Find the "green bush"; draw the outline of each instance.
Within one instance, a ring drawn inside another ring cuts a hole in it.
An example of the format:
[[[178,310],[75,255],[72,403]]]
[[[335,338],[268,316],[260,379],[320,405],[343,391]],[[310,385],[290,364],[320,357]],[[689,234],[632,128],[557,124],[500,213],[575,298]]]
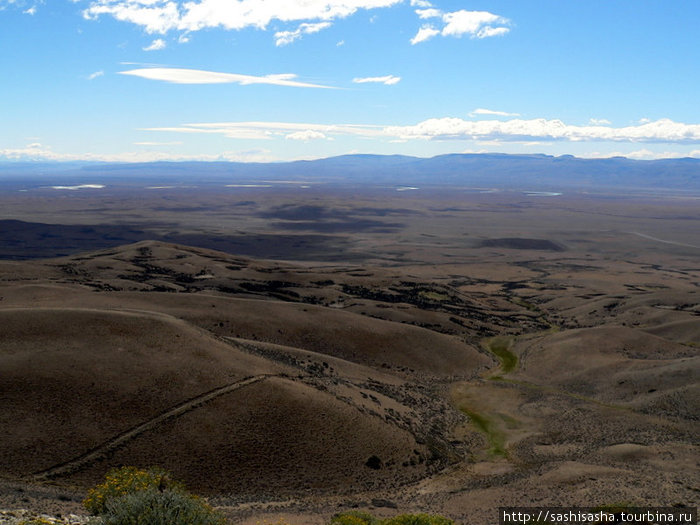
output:
[[[184,486],[180,483],[172,480],[171,476],[167,471],[154,467],[147,469],[139,469],[135,467],[122,467],[109,470],[105,478],[105,482],[91,489],[83,503],[84,507],[93,514],[98,515],[102,514],[111,500],[130,494],[151,489],[162,490],[168,489],[172,491],[185,492]]]
[[[368,513],[359,511],[349,511],[347,512],[341,513],[334,515],[330,522],[330,525],[379,525],[379,521]]]
[[[162,492],[155,489],[147,489],[109,500],[102,515],[103,525],[222,525],[226,524],[226,519],[198,497],[180,491],[166,490]]]
[[[453,521],[438,515],[418,514],[402,514],[386,520],[382,520],[382,525],[454,525]]]

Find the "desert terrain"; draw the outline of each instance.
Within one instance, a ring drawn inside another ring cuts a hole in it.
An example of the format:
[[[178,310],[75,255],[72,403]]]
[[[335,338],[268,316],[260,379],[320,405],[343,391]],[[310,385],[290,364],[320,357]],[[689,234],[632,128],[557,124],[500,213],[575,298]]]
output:
[[[691,193],[496,190],[489,188],[291,182],[167,187],[133,182],[72,189],[6,183],[0,192],[0,505],[56,513],[78,512],[85,490],[101,480],[109,468],[121,465],[164,467],[239,523],[272,522],[283,516],[291,525],[322,524],[339,510],[366,509],[379,516],[407,512],[436,512],[464,524],[497,523],[499,506],[636,504],[697,507],[700,501],[698,438],[700,401],[700,197]]]

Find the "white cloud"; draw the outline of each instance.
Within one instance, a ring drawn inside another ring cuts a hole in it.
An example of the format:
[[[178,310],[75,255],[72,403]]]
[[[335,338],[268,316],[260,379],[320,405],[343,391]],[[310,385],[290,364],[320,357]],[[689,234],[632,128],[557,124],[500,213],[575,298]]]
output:
[[[293,139],[301,137],[305,139],[312,138],[320,138],[321,135],[330,140],[332,136],[355,136],[367,138],[386,138],[382,126],[370,125],[335,124],[297,123],[277,122],[251,122],[195,123],[187,124],[177,127],[165,127],[147,128],[143,131],[150,131],[201,134],[218,134],[229,138],[267,140],[275,138],[285,138],[290,135],[294,135]],[[319,134],[312,137],[310,132],[315,132]]]
[[[480,39],[504,35],[510,31],[509,26],[511,22],[507,18],[485,11],[472,11],[462,10],[444,13],[436,8],[417,9],[416,12],[421,19],[440,18],[444,24],[441,30],[436,29],[433,25],[424,24],[410,42],[416,44],[427,40],[439,34],[443,36],[461,37],[468,34],[470,38]]]
[[[44,0],[35,0],[31,1],[23,0],[0,0],[0,12],[8,8],[22,9],[22,14],[27,14],[32,16],[36,14],[37,10],[37,6],[44,3]],[[25,9],[24,8],[28,5],[30,6]]]
[[[461,119],[431,119],[412,126],[385,126],[354,124],[328,124],[273,122],[242,122],[196,123],[170,128],[148,128],[147,131],[219,135],[236,139],[332,140],[340,136],[351,136],[395,143],[400,143],[412,140],[475,140],[482,144],[502,145],[506,142],[532,142],[532,136],[553,141],[590,141],[626,143],[670,143],[700,145],[700,125],[679,123],[667,119],[621,128],[598,126],[569,126],[560,121],[543,119],[500,121],[465,121]],[[261,161],[274,160],[268,150],[257,150],[250,154],[243,152],[226,152],[214,155],[181,153],[150,150],[109,154],[87,153],[59,153],[37,141],[20,148],[0,149],[0,159],[19,160],[135,162],[145,162],[163,160],[208,160]],[[583,154],[585,158],[623,156],[634,159],[653,159],[691,157],[700,158],[700,147],[683,151],[655,148],[657,152],[645,147],[631,152],[606,151]],[[179,145],[179,141],[167,142],[138,142],[136,146],[156,146]]]
[[[610,125],[613,123],[612,122],[606,119],[599,119],[591,118],[588,122],[592,125]]]
[[[654,152],[647,149],[636,150],[638,151],[626,152],[594,152],[586,154],[582,154],[581,156],[587,158],[600,158],[623,157],[635,160],[655,160],[671,158],[700,158],[700,150],[695,150],[688,152],[667,151],[661,152]]]
[[[411,0],[409,4],[414,7],[429,8],[433,6],[432,5],[429,1],[425,0]]]
[[[583,141],[639,142],[700,143],[700,125],[679,123],[666,119],[662,119],[644,124],[619,128],[604,126],[584,126],[568,125],[560,120],[534,119],[529,120],[517,119],[505,121],[492,120],[484,121],[470,121],[450,117],[429,119],[412,126],[391,126],[384,129],[388,134],[404,138],[432,140],[484,140],[527,141],[546,140],[578,142]]]
[[[404,0],[193,0],[93,0],[83,12],[84,18],[93,19],[103,16],[112,16],[118,20],[132,23],[140,26],[150,33],[158,33],[163,34],[169,31],[197,31],[202,29],[218,27],[229,30],[238,30],[251,27],[265,30],[273,20],[283,22],[328,22],[349,16],[360,10],[368,10],[392,6],[400,3]]]
[[[429,8],[425,9],[418,9],[414,12],[422,19],[434,18],[438,18],[442,16],[442,12],[440,10],[433,8]]]
[[[274,74],[262,76],[258,76],[230,73],[225,73],[191,69],[154,67],[123,71],[119,74],[135,76],[152,80],[156,80],[179,84],[208,84],[237,83],[242,85],[257,84],[268,84],[282,86],[333,89],[333,87],[296,81],[296,74]]]
[[[671,152],[659,153],[655,153],[647,149],[643,149],[636,151],[627,153],[623,156],[633,159],[640,160],[649,160],[662,158],[675,157],[681,157],[682,155],[675,153]]]
[[[505,27],[493,27],[494,23],[502,26],[509,23],[507,19],[489,12],[481,11],[471,11],[461,10],[456,12],[443,14],[443,20],[446,24],[441,33],[444,36],[455,36],[460,37],[467,34],[474,38],[484,38],[490,36],[506,33],[509,29]]]
[[[423,25],[416,34],[410,41],[412,45],[429,40],[441,32],[430,25]]]
[[[106,0],[99,0],[92,3],[88,8],[83,11],[83,16],[87,19],[96,19],[103,15],[110,15],[120,21],[129,22],[142,27],[149,33],[159,33],[163,34],[170,30],[177,29],[180,23],[181,16],[178,4],[172,1],[150,0],[126,0],[122,1]]]
[[[97,71],[91,74],[86,77],[89,80],[93,80],[100,77],[104,76],[104,71]]]
[[[480,154],[489,153],[492,151],[485,149],[481,149],[477,150],[471,149],[466,149],[461,151],[462,154]]]
[[[277,32],[274,34],[276,47],[287,45],[301,38],[305,34],[313,34],[331,26],[331,22],[321,22],[317,23],[302,23],[295,31],[285,31]]]
[[[202,133],[221,134],[230,138],[269,139],[312,130],[330,137],[337,135],[350,135],[376,139],[427,140],[472,140],[484,143],[516,142],[529,143],[547,141],[583,142],[588,141],[615,142],[700,144],[700,125],[679,123],[667,119],[663,119],[646,124],[621,128],[614,128],[606,126],[584,126],[568,125],[559,120],[533,119],[529,120],[515,119],[506,121],[494,120],[469,121],[458,118],[435,118],[407,126],[348,125],[266,122],[245,122],[199,123],[169,128],[147,128],[153,131],[164,131],[184,133]]]
[[[279,160],[273,156],[269,150],[261,149],[241,151],[227,151],[216,154],[198,154],[174,153],[151,151],[127,152],[110,154],[96,153],[60,153],[40,144],[30,144],[23,148],[11,149],[0,149],[0,159],[15,161],[54,161],[58,162],[75,161],[118,162],[146,162],[169,161],[220,161],[243,162],[270,162]]]
[[[392,85],[396,84],[400,82],[401,78],[393,75],[386,75],[388,76],[374,77],[368,77],[354,78],[352,83],[381,83],[387,85]]]
[[[491,110],[482,108],[478,108],[468,114],[471,116],[480,115],[504,116],[508,117],[517,116],[521,115],[517,113],[512,113],[501,111]]]
[[[475,35],[471,35],[475,38],[486,38],[504,35],[510,31],[510,29],[506,27],[495,27],[487,26],[480,29]]]
[[[161,50],[165,48],[167,44],[166,43],[163,39],[154,39],[150,45],[143,48],[144,51],[152,51]]]
[[[337,48],[338,47],[344,46],[345,42],[344,40],[341,40],[336,43]]]
[[[305,141],[321,139],[327,139],[326,135],[320,132],[313,130],[306,130],[304,131],[299,131],[291,133],[285,136],[285,139]]]
[[[12,148],[0,149],[0,159],[13,160],[25,160],[29,159],[33,160],[38,159],[52,158],[48,156],[53,154],[50,150],[46,148],[40,143],[31,143],[22,148]]]

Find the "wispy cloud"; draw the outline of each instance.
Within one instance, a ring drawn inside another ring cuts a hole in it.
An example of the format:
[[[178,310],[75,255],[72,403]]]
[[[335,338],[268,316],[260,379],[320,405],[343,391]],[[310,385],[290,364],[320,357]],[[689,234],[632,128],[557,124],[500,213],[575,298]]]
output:
[[[290,31],[283,31],[277,32],[274,34],[276,47],[287,45],[301,38],[305,34],[313,34],[331,26],[331,22],[320,22],[318,23],[302,23],[296,30]]]
[[[594,152],[586,154],[582,154],[581,156],[587,158],[600,158],[623,157],[636,160],[655,160],[673,158],[700,158],[700,149],[690,151],[690,152],[667,151],[659,152],[655,152],[645,148],[643,149],[630,152],[621,152],[617,151],[613,152]]]
[[[514,119],[505,121],[495,120],[467,120],[450,117],[429,119],[409,126],[385,126],[354,124],[331,124],[256,122],[197,123],[167,128],[147,128],[152,131],[187,133],[202,133],[219,134],[232,138],[257,139],[271,139],[285,136],[291,133],[314,131],[329,137],[341,135],[350,135],[376,139],[427,140],[459,140],[497,143],[504,142],[530,143],[543,141],[657,143],[700,144],[700,124],[686,124],[664,119],[640,125],[618,128],[607,126],[585,126],[569,125],[559,120],[535,119],[528,120]]]
[[[357,77],[353,79],[353,83],[381,83],[387,85],[392,85],[396,84],[400,82],[401,78],[393,75],[385,75],[387,76],[373,77]]]
[[[418,9],[414,12],[422,19],[437,18],[441,17],[442,13],[440,10],[433,8],[428,8],[424,9]]]
[[[58,162],[77,161],[112,162],[146,162],[169,161],[220,161],[243,162],[269,162],[277,160],[269,150],[261,149],[238,151],[227,151],[215,154],[197,154],[150,151],[141,151],[106,154],[102,153],[70,153],[56,152],[50,147],[35,143],[22,148],[10,149],[0,149],[0,159],[14,161],[54,161]]]
[[[269,149],[258,149],[239,151],[226,151],[215,154],[197,154],[148,150],[144,151],[130,151],[119,153],[74,153],[56,152],[50,147],[37,142],[18,148],[0,149],[0,160],[19,161],[58,161],[145,162],[190,160],[195,161],[267,162],[278,161]],[[248,122],[250,123],[198,124],[188,126],[215,126],[211,128],[152,128],[160,131],[167,130],[185,132],[200,132],[221,133],[227,129],[247,130],[267,138],[275,137],[303,141],[320,139],[333,140],[333,135],[380,136],[387,137],[389,143],[406,143],[411,139],[393,138],[387,128],[382,129],[375,126],[349,125],[331,125]],[[578,156],[589,158],[606,158],[618,156],[642,160],[691,157],[700,159],[700,149],[694,149],[683,152],[670,150],[654,151],[644,148],[629,152],[612,151],[584,153]],[[485,153],[493,149],[465,149],[462,153]],[[179,144],[179,142],[165,143],[152,142],[142,142],[134,145],[158,145]],[[503,143],[499,141],[493,141],[494,146]],[[700,137],[693,142],[700,145]],[[325,134],[318,129],[328,130]]]
[[[176,68],[162,68],[158,67],[136,69],[120,72],[120,74],[140,77],[147,79],[179,84],[212,84],[235,83],[242,85],[265,84],[292,87],[335,89],[334,87],[297,81],[295,74],[274,74],[262,76],[256,76],[232,73],[226,73],[201,70]]]
[[[166,44],[165,40],[161,39],[156,39],[152,41],[152,42],[149,46],[143,47],[144,52],[145,51],[152,51],[161,50],[165,48],[167,44]]]
[[[428,23],[422,25],[416,35],[410,40],[411,44],[415,44],[426,41],[438,35],[445,36],[460,37],[467,35],[471,38],[480,39],[504,35],[510,31],[510,19],[485,11],[473,11],[461,10],[453,12],[443,12],[432,7],[416,9],[416,14],[422,19],[439,19],[443,24],[441,29],[436,28],[434,24]]]
[[[285,139],[292,140],[306,141],[313,140],[326,139],[328,138],[325,134],[318,131],[312,130],[306,130],[304,131],[299,131],[291,133],[285,136]]]
[[[251,121],[245,122],[193,123],[175,127],[165,127],[145,128],[144,131],[170,132],[200,134],[217,134],[236,139],[248,139],[267,140],[277,138],[286,138],[307,140],[313,138],[327,138],[333,136],[353,136],[381,138],[385,136],[382,126],[372,125],[337,124],[296,123],[282,122],[261,122]]]
[[[609,125],[613,124],[609,120],[605,119],[601,119],[591,118],[588,122],[592,125]]]
[[[100,70],[88,75],[86,78],[89,80],[93,80],[100,77],[104,76],[104,71]]]
[[[501,111],[491,110],[482,108],[478,108],[468,114],[471,116],[482,115],[500,116],[509,117],[514,117],[521,115],[517,113],[512,113]]]
[[[262,1],[238,0],[93,0],[83,12],[84,18],[93,19],[103,16],[112,16],[118,20],[138,25],[150,33],[164,34],[170,31],[194,31],[218,27],[229,30],[238,30],[250,27],[265,30],[272,21],[296,23],[328,22],[349,16],[360,10],[369,10],[397,5],[404,0],[272,0]]]
[[[441,32],[435,28],[431,25],[423,25],[416,34],[410,41],[412,45],[429,40]]]
[[[44,0],[0,0],[0,11],[10,8],[21,9],[23,14],[27,14],[32,16],[36,14],[37,10],[37,6],[44,3]]]

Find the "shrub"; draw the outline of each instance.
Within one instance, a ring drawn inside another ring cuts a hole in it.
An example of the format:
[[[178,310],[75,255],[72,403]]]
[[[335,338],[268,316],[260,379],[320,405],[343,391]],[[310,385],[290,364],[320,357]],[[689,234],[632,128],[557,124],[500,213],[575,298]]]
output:
[[[454,525],[454,521],[438,515],[418,514],[402,514],[386,520],[382,521],[382,525]]]
[[[357,511],[350,511],[334,515],[329,525],[379,525],[379,521],[368,513]]]
[[[166,490],[161,492],[156,489],[147,489],[111,499],[107,502],[105,510],[102,515],[103,525],[224,525],[227,520],[198,497],[180,491]]]
[[[166,489],[177,492],[185,492],[184,486],[180,483],[173,480],[167,471],[153,467],[145,470],[134,467],[123,467],[110,470],[106,475],[104,483],[95,487],[89,491],[87,497],[83,502],[86,509],[93,514],[98,515],[104,513],[107,505],[111,500],[127,495],[151,489],[161,491]]]

